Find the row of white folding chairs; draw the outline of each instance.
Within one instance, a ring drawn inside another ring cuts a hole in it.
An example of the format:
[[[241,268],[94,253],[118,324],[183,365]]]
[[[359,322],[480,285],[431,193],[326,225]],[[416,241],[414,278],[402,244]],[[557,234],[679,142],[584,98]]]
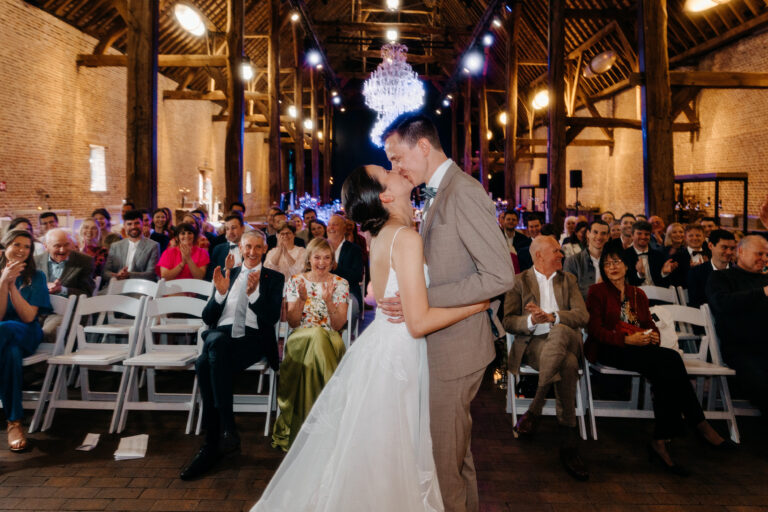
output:
[[[709,394],[704,413],[708,419],[723,419],[727,422],[731,439],[736,443],[740,442],[734,406],[731,400],[726,377],[736,375],[733,370],[723,365],[719,350],[719,343],[709,308],[706,304],[699,309],[675,304],[660,306],[668,311],[677,322],[691,326],[698,326],[704,329],[698,352],[694,354],[686,354],[683,360],[689,376],[696,380],[698,396],[702,397],[705,386],[705,381],[709,379]],[[593,439],[597,439],[596,417],[653,418],[653,412],[650,403],[649,390],[646,386],[646,401],[642,408],[639,406],[640,374],[599,364],[594,364],[583,361],[577,394],[577,415],[582,436],[585,437],[584,417],[590,419]],[[629,401],[611,401],[595,400],[592,395],[590,377],[590,371],[608,375],[629,376],[632,380],[631,396]],[[507,412],[512,414],[515,422],[517,415],[526,411],[529,401],[520,400],[516,395],[516,378],[512,374],[507,387]],[[530,367],[523,364],[520,374],[534,374],[539,373]],[[554,408],[545,408],[544,414],[553,414]],[[511,348],[512,336],[508,334],[508,348]]]

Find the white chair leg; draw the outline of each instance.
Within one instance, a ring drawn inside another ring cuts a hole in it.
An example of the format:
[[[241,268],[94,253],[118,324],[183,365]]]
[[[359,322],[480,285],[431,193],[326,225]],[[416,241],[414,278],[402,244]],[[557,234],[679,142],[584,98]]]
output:
[[[128,383],[128,368],[123,367],[122,375],[117,393],[115,399],[113,413],[110,423],[109,432],[111,434],[115,432],[117,428],[119,416],[122,410],[123,401],[126,399]]]
[[[66,377],[66,373],[63,365],[52,365],[58,372],[56,377],[53,391],[51,395],[50,401],[43,424],[42,431],[47,431],[51,426],[57,405],[57,401],[60,399],[62,386]]]
[[[587,432],[585,423],[585,416],[586,416],[583,399],[582,390],[582,386],[579,379],[577,382],[576,399],[576,410],[578,421],[580,435],[583,440],[587,440]]]
[[[584,390],[586,394],[590,425],[591,425],[592,437],[596,441],[598,438],[596,423],[596,417],[594,411],[594,406],[591,388],[591,376],[589,370],[589,364],[585,359],[584,364],[583,375],[585,382]]]
[[[517,381],[517,376],[510,374],[512,378],[511,387],[511,404],[512,424],[515,425],[517,424],[516,393]],[[517,438],[517,434],[513,431],[514,438]],[[508,382],[508,386],[510,385]]]
[[[156,395],[155,369],[151,368],[147,368],[141,370],[141,378],[142,382],[146,379],[147,393],[149,402],[154,402],[158,401]],[[143,383],[139,383],[139,388],[143,387]]]
[[[724,410],[729,414],[728,424],[731,440],[735,443],[740,444],[740,436],[736,420],[735,412],[730,394],[726,376],[720,376],[720,385],[719,387],[724,408]]]
[[[37,429],[41,421],[43,413],[49,395],[51,383],[53,379],[53,375],[55,374],[55,367],[51,365],[48,365],[40,393],[40,397],[33,416],[29,429],[29,433],[34,433]]]
[[[79,379],[81,392],[81,396],[82,400],[92,400],[90,388],[89,383],[88,369],[79,366]]]
[[[196,374],[193,383],[193,387],[191,396],[189,404],[189,411],[186,425],[185,434],[190,434],[192,427],[193,419],[196,406],[198,398],[198,382]]]
[[[259,379],[257,389],[257,393],[260,394],[261,394],[263,388],[264,372],[260,372],[259,377]]]
[[[265,423],[264,436],[268,437],[271,424],[272,402],[274,390],[274,373],[270,368],[266,371],[270,374],[268,375],[269,381],[269,405],[267,408],[267,413]]]
[[[119,419],[117,429],[117,433],[122,433],[125,428],[130,401],[131,402],[135,400],[133,393],[135,386],[136,388],[135,377],[137,367],[131,366],[126,369],[128,376],[128,381],[126,389],[126,397],[123,402],[119,416]]]
[[[202,419],[203,410],[203,406],[201,402],[199,402],[198,405],[198,411],[197,422],[195,431],[195,435],[200,435],[201,431]]]
[[[631,396],[630,400],[633,408],[639,408],[639,399],[640,381],[640,377],[631,377]]]

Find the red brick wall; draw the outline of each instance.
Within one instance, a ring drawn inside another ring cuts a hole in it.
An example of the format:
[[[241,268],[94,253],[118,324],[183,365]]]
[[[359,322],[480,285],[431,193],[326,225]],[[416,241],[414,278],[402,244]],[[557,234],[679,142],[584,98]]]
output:
[[[696,103],[702,130],[692,140],[689,133],[674,134],[675,174],[723,172],[749,172],[749,211],[752,216],[768,193],[768,131],[764,128],[768,122],[768,90],[729,90],[705,89],[699,95]],[[644,208],[642,165],[642,140],[640,130],[615,129],[615,145],[612,155],[606,147],[568,147],[566,169],[583,169],[583,187],[578,198],[582,204],[611,210],[620,215],[623,211],[642,212]],[[768,71],[768,33],[763,33],[737,42],[702,59],[696,69],[723,71]],[[634,88],[596,105],[602,116],[640,119]],[[516,166],[517,185],[537,184],[539,173],[546,172],[547,159],[522,159]],[[742,207],[742,193],[739,185],[723,184],[721,188],[723,212],[740,214]],[[690,190],[703,205],[709,195],[714,202],[714,185],[701,185],[697,187],[686,186],[686,196]],[[583,130],[579,138],[606,138],[598,128]],[[567,189],[567,204],[575,203],[575,190]],[[546,127],[535,130],[535,138],[546,138]],[[582,109],[576,116],[589,116]],[[537,152],[546,152],[546,147],[539,146]],[[687,122],[682,114],[676,121]],[[708,213],[714,213],[710,206]]]

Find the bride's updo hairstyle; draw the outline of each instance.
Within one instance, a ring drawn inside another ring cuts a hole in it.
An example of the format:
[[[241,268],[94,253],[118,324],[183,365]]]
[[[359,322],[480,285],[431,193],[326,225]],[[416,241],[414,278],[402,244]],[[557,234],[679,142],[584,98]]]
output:
[[[352,171],[343,184],[341,195],[347,217],[360,225],[362,230],[370,232],[373,237],[377,235],[389,218],[389,213],[384,207],[379,195],[384,191],[384,187],[374,178],[368,174],[365,166],[360,166]]]

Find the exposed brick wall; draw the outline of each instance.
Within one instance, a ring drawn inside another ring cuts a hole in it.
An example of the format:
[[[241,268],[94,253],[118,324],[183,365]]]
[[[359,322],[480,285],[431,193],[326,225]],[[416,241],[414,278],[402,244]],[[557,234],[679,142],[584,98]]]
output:
[[[768,122],[768,90],[734,90],[704,89],[697,98],[697,109],[702,128],[692,141],[689,133],[674,133],[675,174],[723,172],[749,172],[749,213],[753,215],[768,192],[768,131],[764,128]],[[612,155],[606,147],[568,147],[566,169],[583,169],[583,187],[578,198],[582,204],[611,210],[618,214],[625,211],[642,212],[644,208],[642,164],[642,139],[640,130],[615,129],[615,145]],[[702,59],[696,69],[722,71],[768,71],[768,33],[763,33],[737,42]],[[633,88],[595,105],[603,116],[638,119],[637,94]],[[522,159],[516,166],[517,186],[538,183],[538,174],[546,172],[547,159]],[[740,214],[742,208],[742,193],[740,185],[728,183],[721,185],[723,212]],[[686,185],[686,195],[693,194],[708,214],[714,212],[703,207],[708,195],[714,204],[714,185]],[[583,131],[578,138],[606,138],[600,129],[592,128]],[[546,126],[535,130],[534,138],[546,138]],[[567,204],[575,203],[575,190],[567,190]],[[584,116],[590,115],[583,109],[575,115]],[[539,146],[537,152],[546,152],[546,147]],[[682,114],[676,121],[687,122]]]
[[[0,181],[7,182],[7,192],[0,192],[0,217],[19,210],[36,208],[71,209],[76,218],[88,215],[94,208],[103,206],[118,209],[125,195],[126,72],[124,68],[77,68],[75,58],[78,53],[90,53],[98,41],[64,22],[21,0],[0,0],[0,64],[4,86],[0,101]],[[162,90],[177,88],[175,82],[161,75],[158,80],[158,204],[175,209],[181,206],[179,188],[190,188],[189,200],[197,200],[199,167],[212,168],[213,200],[224,201],[224,142],[225,123],[211,123],[211,115],[218,113],[219,107],[211,102],[191,101],[162,101]],[[249,216],[266,210],[266,156],[262,134],[247,134],[245,141],[245,167],[252,171],[254,195],[246,198]],[[107,192],[90,192],[89,144],[106,145]],[[46,203],[44,193],[51,195]]]

